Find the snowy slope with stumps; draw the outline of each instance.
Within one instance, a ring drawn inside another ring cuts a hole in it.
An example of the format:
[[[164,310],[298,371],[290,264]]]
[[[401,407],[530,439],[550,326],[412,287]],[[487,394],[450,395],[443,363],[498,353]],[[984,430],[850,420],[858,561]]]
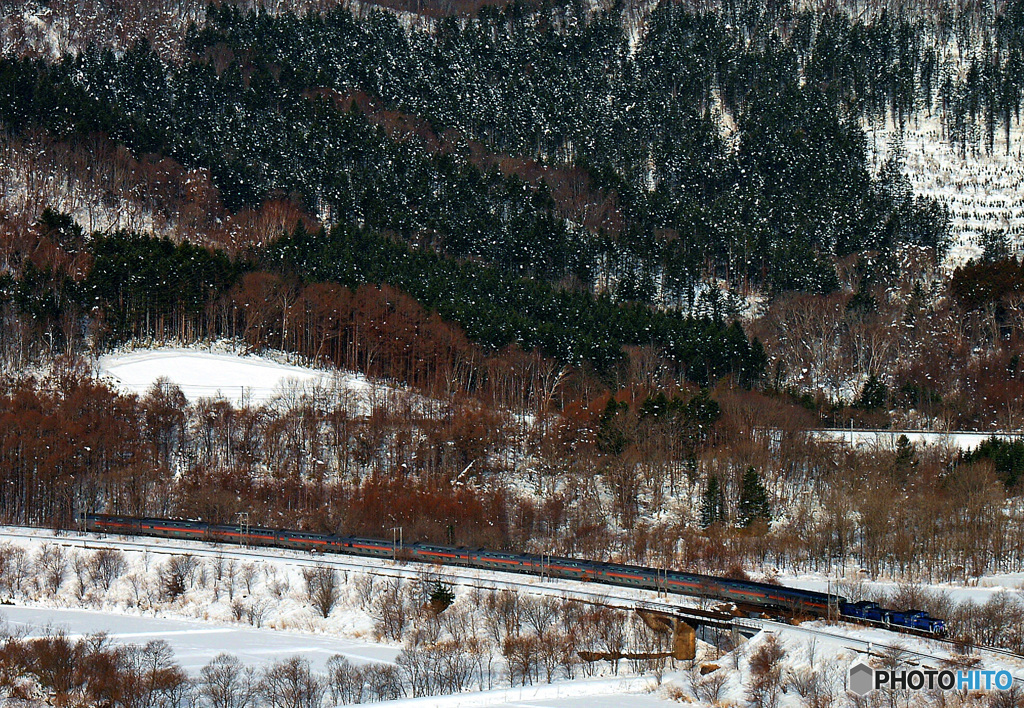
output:
[[[944,265],[950,270],[982,255],[985,238],[992,234],[1004,234],[1012,253],[1019,254],[1024,246],[1024,129],[1018,124],[1011,128],[1008,146],[1002,129],[997,130],[991,154],[981,147],[964,151],[949,142],[940,119],[920,114],[909,120],[902,135],[904,170],[917,194],[938,199],[949,207],[951,218],[951,243]],[[899,132],[889,120],[884,126],[866,126],[869,148],[872,152],[874,165],[877,170],[900,140]]]

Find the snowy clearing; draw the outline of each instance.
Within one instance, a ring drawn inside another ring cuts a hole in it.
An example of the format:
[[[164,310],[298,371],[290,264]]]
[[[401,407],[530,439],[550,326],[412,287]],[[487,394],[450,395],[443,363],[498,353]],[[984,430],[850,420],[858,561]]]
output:
[[[223,398],[236,405],[248,404],[257,405],[264,404],[279,396],[307,392],[317,387],[344,390],[364,400],[376,388],[364,376],[349,372],[333,372],[281,363],[267,357],[167,347],[112,354],[101,357],[97,364],[100,374],[108,378],[122,391],[143,395],[158,380],[165,379],[179,386],[191,403],[206,398]]]

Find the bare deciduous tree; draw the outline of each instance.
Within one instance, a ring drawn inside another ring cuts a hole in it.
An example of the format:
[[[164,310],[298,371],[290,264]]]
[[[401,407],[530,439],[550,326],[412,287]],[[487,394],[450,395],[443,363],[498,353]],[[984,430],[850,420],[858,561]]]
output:
[[[259,685],[259,692],[264,704],[274,708],[319,708],[326,688],[319,678],[311,671],[309,662],[301,657],[293,657],[271,665],[265,671]]]
[[[253,563],[244,563],[240,570],[241,579],[245,585],[247,595],[252,595],[255,581],[259,574],[259,569],[257,565]]]
[[[716,705],[721,697],[724,688],[730,677],[729,671],[725,667],[721,667],[702,676],[698,669],[697,675],[693,677],[692,684],[693,691],[696,698],[709,704]],[[699,667],[699,663],[694,665]]]
[[[782,687],[782,671],[781,662],[785,655],[784,649],[776,636],[772,634],[766,636],[750,656],[750,683],[747,694],[751,704],[757,708],[773,708],[777,706]]]
[[[113,582],[125,573],[127,569],[127,563],[124,553],[117,549],[105,548],[96,551],[91,558],[90,574],[94,582],[98,583],[104,592],[109,591]]]
[[[211,708],[250,708],[256,704],[258,682],[255,670],[250,667],[245,667],[237,657],[226,654],[220,654],[200,670],[199,692],[206,704]]]
[[[249,623],[255,627],[259,628],[263,626],[264,619],[267,609],[267,605],[264,601],[256,599],[246,607],[246,618]]]
[[[30,561],[24,548],[10,544],[0,544],[0,593],[9,596],[13,596],[23,591],[25,579],[29,576],[30,568]]]
[[[540,648],[538,640],[535,636],[529,635],[530,636],[507,637],[502,646],[502,653],[508,664],[509,685],[513,686],[518,682],[522,685],[532,684],[537,677]]]
[[[376,618],[375,627],[375,632],[379,637],[383,637],[393,641],[399,641],[408,625],[410,613],[407,603],[407,594],[400,579],[395,579],[388,582],[383,592],[378,595],[376,605],[372,612]]]
[[[326,666],[327,672],[327,683],[332,702],[336,705],[358,704],[363,702],[364,687],[366,682],[361,668],[352,664],[349,660],[342,656],[336,655],[329,659]]]
[[[38,553],[35,564],[38,571],[38,576],[42,587],[52,595],[56,595],[63,583],[68,570],[68,555],[62,546],[47,543],[42,545]]]
[[[197,559],[191,555],[174,556],[166,562],[161,574],[162,588],[166,596],[173,601],[185,593],[191,588],[198,565]]]
[[[84,602],[86,596],[89,592],[93,583],[90,571],[90,565],[89,560],[84,553],[74,552],[72,558],[71,564],[76,580],[76,596],[79,602]]]
[[[405,691],[398,667],[384,664],[370,664],[363,669],[363,674],[365,678],[365,683],[370,699],[378,701],[396,700],[405,696]]]
[[[308,600],[323,618],[327,618],[337,603],[340,594],[339,577],[335,568],[319,564],[315,567],[303,569],[302,573],[306,588],[306,595]]]

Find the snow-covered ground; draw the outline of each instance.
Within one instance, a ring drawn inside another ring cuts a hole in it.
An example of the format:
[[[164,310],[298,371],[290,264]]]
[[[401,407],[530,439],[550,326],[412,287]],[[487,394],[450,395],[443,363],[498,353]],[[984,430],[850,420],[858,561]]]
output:
[[[255,564],[259,570],[262,584],[287,584],[289,602],[278,601],[266,617],[265,626],[271,628],[335,633],[356,638],[365,638],[370,632],[370,623],[364,612],[345,617],[333,615],[327,623],[310,619],[307,605],[296,593],[301,585],[301,570],[325,563],[339,570],[347,582],[361,575],[373,576],[376,580],[400,579],[410,584],[420,583],[427,579],[441,581],[468,595],[473,589],[516,589],[521,593],[571,599],[630,609],[638,603],[661,604],[667,609],[676,606],[704,607],[706,602],[681,596],[670,596],[647,590],[548,578],[489,570],[399,562],[365,557],[328,554],[321,556],[299,551],[255,548],[147,537],[124,537],[90,534],[56,535],[47,530],[21,527],[0,527],[0,543],[13,543],[35,554],[43,544],[59,545],[69,552],[89,552],[104,548],[119,548],[153,580],[158,568],[167,558],[185,553],[208,562],[234,563],[237,572],[247,564]],[[225,596],[218,602],[179,603],[174,608],[161,608],[164,616],[230,621],[230,613]],[[101,606],[119,608],[131,614],[140,613],[133,588],[121,588],[121,594],[113,593],[102,599]]]
[[[279,396],[311,392],[315,387],[345,391],[360,401],[366,402],[377,387],[360,374],[348,372],[334,372],[283,363],[269,357],[239,354],[226,351],[205,351],[193,348],[158,347],[110,354],[101,357],[97,364],[98,372],[122,391],[143,395],[159,380],[166,380],[179,386],[190,402],[205,398],[223,398],[236,405],[261,405]]]
[[[570,692],[560,687],[555,687],[562,690],[554,692],[556,696],[533,700],[525,699],[531,692],[527,691],[522,698],[497,705],[501,707],[513,708],[517,706],[535,706],[541,708],[620,708],[625,705],[639,708],[663,708],[670,705],[679,706],[678,702],[654,695],[646,695],[632,694],[626,697],[620,693],[567,698],[561,696]],[[546,693],[538,687],[535,692],[540,695]]]
[[[662,695],[653,679],[649,677],[615,678],[585,679],[458,694],[447,696],[434,696],[386,702],[387,706],[395,708],[421,708],[427,706],[442,708],[467,708],[481,706],[496,708],[620,708],[627,706],[642,708],[664,708],[679,704]]]
[[[412,618],[433,583],[440,580],[454,588],[456,600],[449,613],[479,614],[480,592],[512,588],[525,595],[545,595],[560,600],[566,597],[630,609],[638,599],[656,599],[655,593],[630,589],[594,588],[584,584],[527,577],[494,571],[443,568],[344,556],[318,556],[281,549],[272,550],[150,538],[126,538],[85,534],[56,535],[46,530],[0,527],[0,553],[13,546],[24,550],[27,558],[38,559],[45,549],[61,548],[67,562],[66,574],[56,594],[44,587],[42,578],[25,578],[20,592],[0,591],[0,600],[12,597],[15,604],[0,607],[11,632],[27,626],[33,635],[59,629],[71,635],[108,631],[116,642],[139,643],[165,638],[175,651],[175,659],[192,673],[222,651],[238,656],[247,664],[259,666],[299,654],[319,669],[334,653],[347,657],[352,663],[393,662],[403,644],[376,635],[381,603],[396,601],[383,593],[401,585],[401,601]],[[651,683],[621,670],[619,677],[603,662],[594,677],[572,690],[523,693],[523,699],[648,691]],[[112,548],[124,551],[127,566],[106,591],[96,585],[81,591],[75,567],[76,558],[89,559],[98,550]],[[320,617],[306,594],[303,572],[327,564],[338,571],[339,597],[328,618]],[[189,590],[174,600],[164,597],[164,580],[170,560],[187,556],[196,559]],[[488,692],[487,705],[518,699],[519,693]]]
[[[261,630],[240,626],[157,617],[119,614],[115,612],[32,606],[7,606],[0,609],[0,625],[13,634],[27,636],[44,636],[59,630],[70,638],[104,632],[114,641],[139,644],[158,639],[166,640],[174,651],[175,659],[188,673],[195,674],[215,656],[221,653],[233,654],[248,665],[263,666],[283,658],[297,655],[307,659],[315,670],[322,671],[331,656],[342,655],[355,665],[375,662],[392,663],[399,650],[395,647],[327,635],[320,636],[294,632]]]
[[[870,580],[860,577],[851,572],[838,579],[821,574],[809,573],[782,573],[775,576],[780,583],[787,586],[823,592],[829,591],[842,595],[876,592],[890,593],[906,585],[892,580]],[[968,600],[981,604],[987,602],[1001,592],[1024,592],[1024,573],[1008,573],[982,576],[977,579],[977,583],[968,585],[953,583],[915,583],[914,587],[926,591],[945,594],[954,600],[960,602]],[[859,597],[849,599],[858,600]]]

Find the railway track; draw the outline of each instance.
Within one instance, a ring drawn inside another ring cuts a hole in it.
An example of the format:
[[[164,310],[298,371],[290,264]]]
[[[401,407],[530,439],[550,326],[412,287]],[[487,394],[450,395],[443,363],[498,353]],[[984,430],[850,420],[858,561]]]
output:
[[[273,559],[304,567],[327,565],[343,571],[357,572],[383,578],[415,580],[431,575],[461,587],[491,590],[516,589],[536,594],[586,602],[621,609],[634,609],[639,602],[649,609],[670,613],[686,606],[681,603],[646,599],[642,592],[653,596],[654,592],[580,582],[572,583],[583,587],[569,588],[565,586],[573,581],[548,579],[511,573],[453,566],[438,566],[388,561],[383,565],[380,560],[338,554],[312,555],[306,552],[275,548],[271,556],[265,548],[226,547],[207,542],[163,540],[159,542],[134,541],[122,538],[109,538],[89,534],[56,536],[45,540],[71,548],[80,549],[112,548],[150,553],[154,555],[174,556],[186,553],[197,557],[248,560],[263,564]],[[0,538],[14,538],[39,542],[40,534],[29,529],[18,531],[0,529]]]

